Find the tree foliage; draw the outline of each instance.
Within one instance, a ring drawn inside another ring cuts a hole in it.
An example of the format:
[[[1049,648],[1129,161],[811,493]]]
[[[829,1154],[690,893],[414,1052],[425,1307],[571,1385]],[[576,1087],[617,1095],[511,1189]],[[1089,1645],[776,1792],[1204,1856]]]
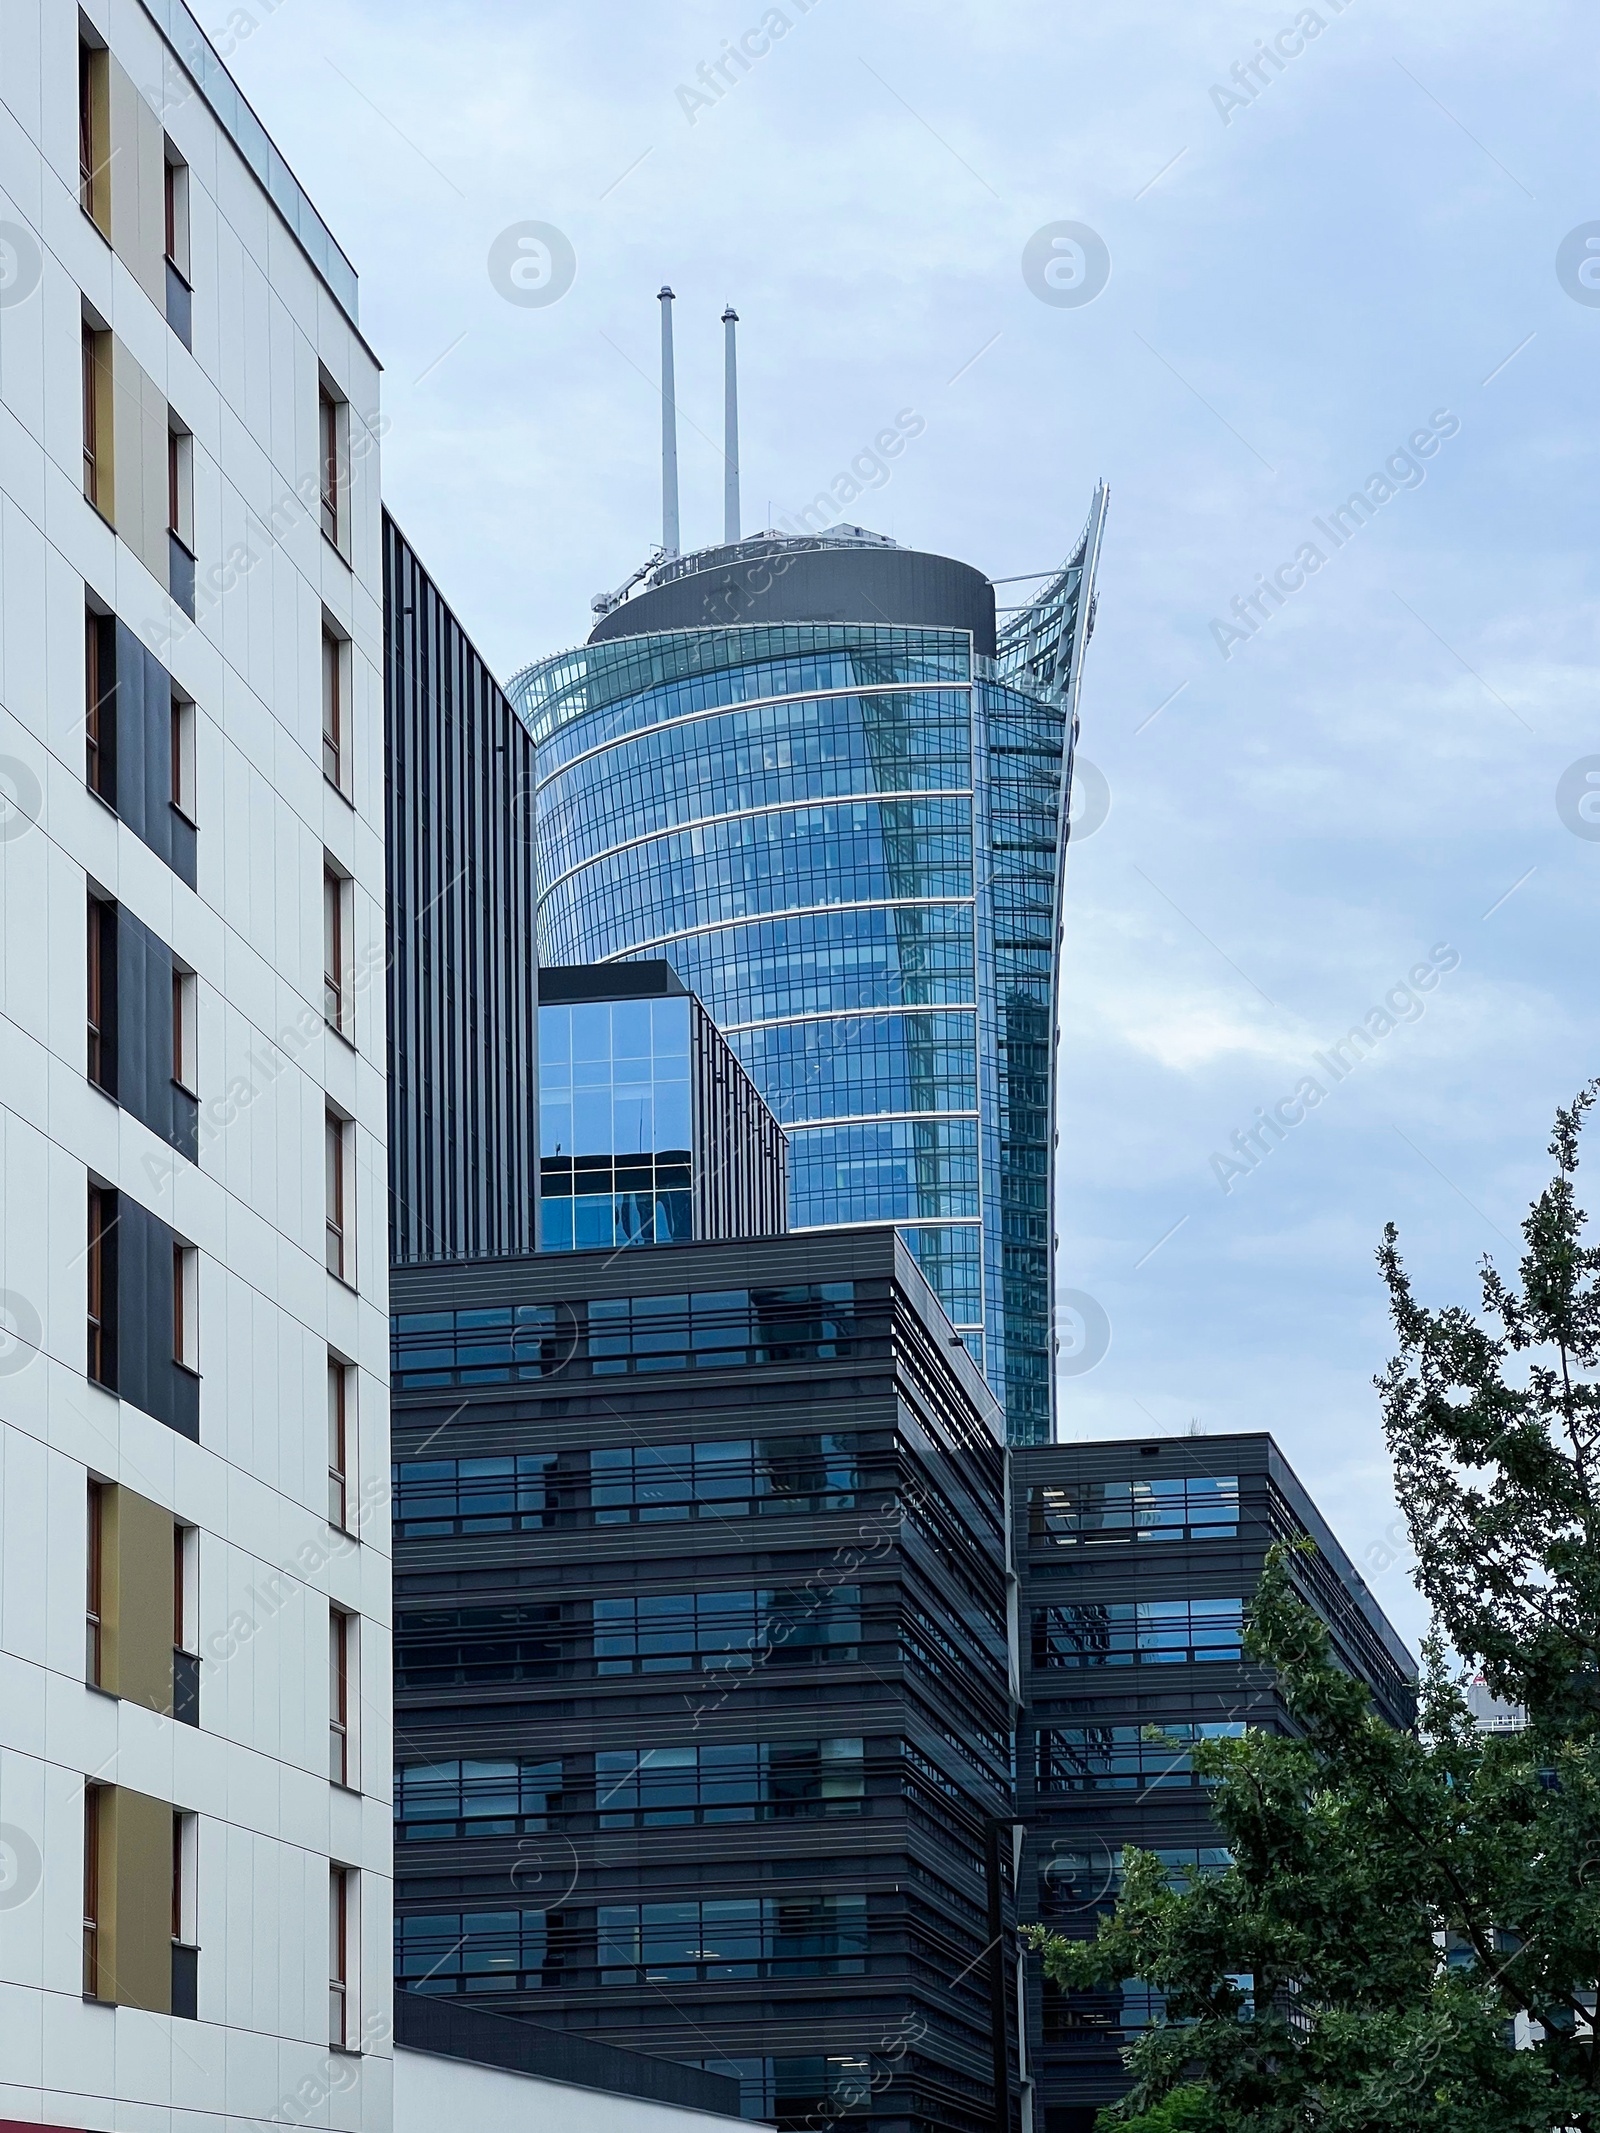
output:
[[[1600,1947],[1600,1565],[1594,1496],[1600,1401],[1600,1252],[1586,1245],[1572,1181],[1588,1089],[1555,1122],[1556,1176],[1530,1209],[1516,1288],[1484,1262],[1481,1315],[1418,1304],[1389,1227],[1379,1254],[1399,1346],[1378,1383],[1400,1500],[1419,1558],[1418,1581],[1457,1652],[1527,1716],[1520,1732],[1481,1731],[1435,1639],[1426,1649],[1415,1732],[1395,1731],[1375,1713],[1364,1686],[1336,1663],[1324,1624],[1299,1595],[1294,1550],[1273,1549],[1248,1616],[1247,1650],[1274,1670],[1294,1734],[1256,1731],[1194,1747],[1232,1866],[1174,1887],[1153,1854],[1129,1853],[1117,1908],[1088,1940],[1028,1930],[1051,1978],[1071,1990],[1139,1978],[1165,1998],[1165,2017],[1131,2049],[1132,2091],[1102,2122],[1158,2133],[1600,2133],[1600,2066],[1593,2025]]]

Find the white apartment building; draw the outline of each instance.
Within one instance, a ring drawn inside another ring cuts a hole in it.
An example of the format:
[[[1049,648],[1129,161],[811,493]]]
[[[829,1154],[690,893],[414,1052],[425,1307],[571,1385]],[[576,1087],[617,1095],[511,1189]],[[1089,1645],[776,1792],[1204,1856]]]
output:
[[[382,631],[377,363],[356,326],[356,277],[179,0],[0,0],[0,2122],[133,2133],[283,2124],[388,2129],[392,2107]]]

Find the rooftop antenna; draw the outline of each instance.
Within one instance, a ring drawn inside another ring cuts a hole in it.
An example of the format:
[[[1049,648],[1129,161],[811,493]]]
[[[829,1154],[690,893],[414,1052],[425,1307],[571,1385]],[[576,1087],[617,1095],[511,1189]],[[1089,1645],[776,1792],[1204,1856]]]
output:
[[[738,315],[730,303],[722,315],[725,332],[725,520],[724,539],[729,544],[737,543],[741,537],[740,512],[736,331]]]
[[[680,535],[672,313],[674,294],[670,286],[664,285],[658,293],[661,308],[662,473],[663,525],[662,544],[665,555],[672,559],[680,554]]]

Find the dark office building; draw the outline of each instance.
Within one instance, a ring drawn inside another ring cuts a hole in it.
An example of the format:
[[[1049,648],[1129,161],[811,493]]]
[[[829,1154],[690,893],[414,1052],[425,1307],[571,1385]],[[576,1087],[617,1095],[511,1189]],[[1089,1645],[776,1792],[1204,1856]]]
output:
[[[1270,1673],[1243,1658],[1242,1615],[1272,1543],[1310,1536],[1318,1551],[1292,1562],[1300,1593],[1328,1624],[1340,1662],[1371,1687],[1378,1712],[1397,1727],[1412,1722],[1416,1665],[1268,1435],[1043,1446],[1013,1455],[1014,1548],[1020,1581],[1024,1716],[1018,1730],[1018,1806],[1028,1825],[1020,1885],[1030,1915],[1070,1935],[1089,1935],[1114,1900],[1123,1846],[1155,1851],[1173,1871],[1219,1869],[1228,1863],[1184,1743],[1254,1727],[1291,1730]],[[1087,1994],[1047,1989],[1032,1964],[1030,2027],[1037,2133],[1091,2133],[1097,2108],[1127,2087],[1118,2052],[1160,2011],[1143,1988]]]
[[[572,1250],[775,1235],[787,1228],[787,1145],[785,1136],[731,1046],[665,961],[544,968],[539,979],[541,1090],[541,1248]]]
[[[396,1906],[399,1983],[739,2079],[747,2114],[817,2127],[841,2115],[905,2133],[994,2133],[994,2065],[985,1847],[989,1819],[1012,1812],[1002,1413],[893,1228],[805,1236],[559,1254],[452,1268],[399,1267],[393,1275],[397,1737]]]
[[[452,1261],[535,1249],[537,1197],[537,1065],[533,746],[525,728],[393,520],[383,514],[386,783],[388,878],[389,1137],[391,1258],[398,1264]]]

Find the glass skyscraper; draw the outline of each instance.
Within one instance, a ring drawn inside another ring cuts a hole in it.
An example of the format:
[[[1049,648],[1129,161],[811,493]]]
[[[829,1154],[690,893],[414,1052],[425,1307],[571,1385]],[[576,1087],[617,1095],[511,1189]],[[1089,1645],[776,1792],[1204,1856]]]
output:
[[[665,959],[709,1010],[789,1136],[790,1226],[805,1230],[895,1222],[1004,1405],[1013,1442],[1050,1439],[1055,1018],[1063,865],[1076,706],[1106,494],[1101,488],[1066,565],[997,630],[993,586],[970,566],[905,550],[856,528],[802,537],[773,535],[658,563],[631,598],[604,603],[588,644],[526,668],[508,690],[538,746],[539,949],[546,965]]]

